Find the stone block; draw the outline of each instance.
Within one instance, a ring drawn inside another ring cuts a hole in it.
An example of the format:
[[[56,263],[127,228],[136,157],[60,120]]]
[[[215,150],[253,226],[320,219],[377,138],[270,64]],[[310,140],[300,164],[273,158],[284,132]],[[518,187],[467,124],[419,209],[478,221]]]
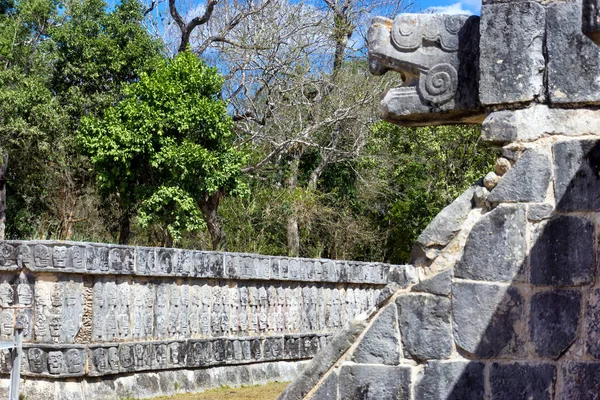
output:
[[[484,398],[485,389],[484,384],[485,380],[484,375],[484,364],[479,362],[457,361],[450,361],[444,362],[432,361],[426,364],[415,385],[415,399],[440,400],[479,400]]]
[[[486,5],[482,6],[481,16],[480,64],[481,72],[479,90],[480,99],[483,105],[529,102],[544,96],[544,76],[545,62],[543,52],[545,29],[545,11],[542,5],[532,2]]]
[[[457,264],[454,273],[454,277],[476,280],[509,282],[515,280],[523,280],[525,267],[524,262],[526,254],[526,214],[524,206],[516,205],[502,205],[484,215],[473,227],[466,242],[463,256]]]
[[[338,377],[336,371],[332,372],[318,388],[309,400],[337,400],[338,396]]]
[[[399,296],[396,300],[398,310],[400,331],[405,357],[419,360],[438,359],[444,359],[449,357],[452,351],[452,330],[450,322],[450,300],[444,297],[420,294]]]
[[[452,270],[448,270],[437,274],[427,279],[412,287],[412,291],[417,292],[423,292],[443,296],[449,296],[451,293],[452,276],[453,272]]]
[[[532,296],[530,306],[530,313],[529,330],[536,354],[542,357],[556,359],[576,340],[580,317],[581,303],[581,292],[576,290],[554,290],[536,293]]]
[[[587,303],[585,319],[585,332],[586,352],[595,359],[600,360],[600,289],[590,289],[587,293]]]
[[[69,345],[47,345],[27,344],[23,349],[23,364],[22,375],[27,376],[42,376],[54,378],[62,378],[83,376],[85,374],[86,358],[86,353],[83,346]]]
[[[547,6],[547,37],[546,42],[548,57],[548,88],[549,100],[556,105],[572,103],[598,103],[600,99],[600,48],[588,37],[582,32],[582,2],[578,1],[558,2]]]
[[[492,191],[487,200],[492,203],[519,202],[540,202],[545,199],[547,190],[551,179],[552,170],[550,157],[544,152],[537,149],[530,149],[525,152],[510,171],[505,174],[497,185]]]
[[[600,123],[600,111],[585,109],[568,109],[550,108],[546,105],[536,104],[524,109],[514,110],[504,110],[492,112],[487,116],[482,125],[482,139],[491,143],[502,144],[512,142],[530,142],[542,137],[551,135],[574,136],[579,136],[598,133],[598,127]]]
[[[563,215],[557,215],[539,228],[535,242],[530,252],[530,280],[532,284],[544,286],[549,285],[560,286],[579,285],[593,282],[594,276],[594,227],[592,223],[579,217]]]
[[[600,363],[594,362],[585,362],[567,361],[562,365],[563,385],[562,392],[559,397],[563,400],[581,399],[579,400],[597,399],[600,392],[600,379],[597,378],[600,376]]]
[[[449,205],[442,209],[429,224],[418,237],[417,242],[424,247],[439,246],[446,246],[461,228],[464,221],[473,207],[473,196],[476,186],[471,186]]]
[[[531,221],[539,221],[550,218],[554,210],[554,206],[552,204],[544,203],[540,203],[538,204],[532,204],[528,206],[527,219]]]
[[[554,384],[556,380],[556,369],[554,365],[548,364],[534,364],[512,363],[501,364],[497,363],[493,363],[490,368],[490,382],[492,397],[495,400],[513,400],[517,398],[532,400],[550,400],[554,399]]]
[[[553,146],[555,165],[555,196],[558,210],[567,212],[578,211],[600,211],[600,176],[597,169],[600,164],[600,141],[594,140],[557,141]]]
[[[392,367],[388,366],[362,365],[343,365],[340,370],[339,385],[339,400],[354,400],[358,399],[367,400],[409,400],[411,397],[411,367],[405,366]]]
[[[390,304],[384,309],[380,313],[364,335],[354,352],[351,360],[357,363],[374,364],[397,365],[400,360],[400,338],[398,328],[398,323],[396,313],[396,308],[394,304]]]
[[[525,340],[520,328],[525,324],[525,313],[524,300],[517,288],[508,285],[464,282],[454,282],[452,288],[453,307],[452,311],[453,319],[454,338],[457,346],[466,351],[482,358],[506,357],[513,358],[521,356],[525,353],[524,345]]]

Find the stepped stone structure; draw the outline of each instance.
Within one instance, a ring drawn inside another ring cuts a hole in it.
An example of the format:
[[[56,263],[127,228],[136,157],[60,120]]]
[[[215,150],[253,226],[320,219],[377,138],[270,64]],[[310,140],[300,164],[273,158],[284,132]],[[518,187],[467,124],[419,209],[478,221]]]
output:
[[[404,125],[475,122],[482,120],[482,139],[503,149],[494,170],[466,191],[440,213],[417,239],[412,256],[419,280],[402,289],[386,288],[392,295],[334,336],[279,398],[283,400],[302,399],[359,400],[540,399],[585,400],[600,399],[600,48],[596,43],[600,29],[598,0],[536,1],[484,0],[480,17],[401,14],[393,21],[375,17],[369,39],[371,66],[374,73],[397,72],[403,85],[386,93],[382,100],[383,118]]]
[[[0,340],[11,340],[16,319],[25,321],[22,394],[28,399],[98,399],[139,398],[183,392],[194,392],[224,385],[258,384],[276,380],[292,380],[300,366],[327,345],[334,333],[350,320],[372,308],[388,291],[383,290],[389,284],[405,287],[415,280],[414,267],[383,264],[264,256],[259,255],[121,246],[92,243],[40,241],[0,241]],[[9,350],[0,350],[1,396],[8,397],[8,376],[11,366]]]

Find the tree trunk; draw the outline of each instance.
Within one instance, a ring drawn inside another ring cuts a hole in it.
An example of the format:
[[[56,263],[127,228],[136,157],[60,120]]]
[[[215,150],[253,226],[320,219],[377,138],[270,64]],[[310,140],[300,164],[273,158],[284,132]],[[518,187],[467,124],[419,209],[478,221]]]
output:
[[[6,216],[6,212],[7,208],[6,201],[6,174],[8,166],[8,154],[5,153],[1,155],[0,162],[0,240],[5,240]]]
[[[299,254],[300,243],[297,212],[293,203],[291,209],[286,221],[286,230],[288,253],[289,257],[297,257]],[[290,167],[290,174],[287,180],[287,186],[291,193],[296,189],[297,185],[299,162],[300,155],[296,155],[292,161]]]
[[[222,191],[218,191],[211,195],[204,195],[202,199],[199,203],[201,210],[205,216],[207,224],[207,226],[211,239],[213,250],[221,250],[225,248],[225,233],[219,219],[217,211],[222,195]]]
[[[337,75],[343,64],[346,48],[349,40],[352,35],[354,28],[346,16],[340,16],[337,14],[334,15],[334,31],[333,36],[335,44],[335,49],[333,63],[332,77],[335,82]]]
[[[119,244],[125,245],[129,242],[131,231],[131,220],[129,211],[124,211],[121,216],[119,222]]]

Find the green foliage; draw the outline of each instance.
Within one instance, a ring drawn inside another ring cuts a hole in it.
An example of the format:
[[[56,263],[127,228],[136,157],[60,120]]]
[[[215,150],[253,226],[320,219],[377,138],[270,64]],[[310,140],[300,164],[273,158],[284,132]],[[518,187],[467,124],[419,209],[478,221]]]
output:
[[[246,187],[240,179],[241,169],[246,160],[246,154],[233,146],[232,122],[227,113],[226,103],[218,98],[224,80],[213,68],[208,67],[190,52],[185,52],[166,62],[152,75],[143,74],[140,81],[125,87],[125,98],[117,105],[106,110],[103,118],[85,118],[78,135],[83,149],[90,157],[98,178],[99,188],[103,194],[117,193],[123,212],[138,211],[139,221],[144,227],[153,224],[163,226],[173,240],[178,241],[183,232],[196,231],[203,225],[198,210],[198,200],[217,191],[238,195],[246,193]]]
[[[368,194],[374,211],[373,217],[377,218],[381,227],[387,227],[388,232],[385,259],[395,262],[408,262],[412,245],[420,233],[439,211],[467,188],[485,175],[492,167],[498,152],[491,149],[483,147],[479,140],[480,132],[479,127],[465,126],[446,126],[419,128],[402,128],[384,122],[380,122],[373,125],[368,148],[369,155],[363,159],[363,169],[368,173],[370,184],[365,186],[363,193]]]
[[[138,0],[122,0],[111,13],[106,11],[107,5],[104,0],[67,0],[64,5],[65,9],[64,21],[48,30],[51,39],[49,51],[55,58],[52,80],[52,86],[63,104],[74,117],[73,124],[74,129],[81,115],[97,114],[120,99],[121,89],[125,84],[137,81],[142,73],[150,73],[159,66],[163,58],[161,43],[153,39],[141,24],[143,17],[143,6]]]

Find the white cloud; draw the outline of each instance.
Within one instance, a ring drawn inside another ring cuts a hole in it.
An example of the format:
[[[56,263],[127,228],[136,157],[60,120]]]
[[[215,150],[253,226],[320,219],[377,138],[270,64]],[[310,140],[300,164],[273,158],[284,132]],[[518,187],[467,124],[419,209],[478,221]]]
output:
[[[424,12],[426,13],[445,14],[454,14],[469,15],[473,15],[474,12],[464,6],[466,5],[461,2],[459,2],[454,4],[446,6],[436,6],[427,8]],[[467,0],[466,3],[470,5],[475,1],[472,0]]]

